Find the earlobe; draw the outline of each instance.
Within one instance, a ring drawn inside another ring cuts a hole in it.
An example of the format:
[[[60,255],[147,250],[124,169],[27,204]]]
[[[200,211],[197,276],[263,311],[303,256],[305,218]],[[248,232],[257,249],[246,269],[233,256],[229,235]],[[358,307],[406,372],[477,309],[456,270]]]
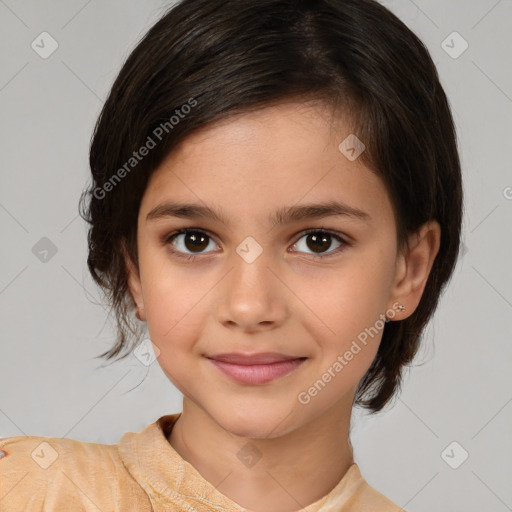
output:
[[[136,306],[136,315],[139,320],[145,321],[144,300],[143,302],[142,288],[139,273],[127,252],[124,243],[122,245],[122,252],[124,260],[129,290]]]
[[[441,229],[438,221],[432,220],[423,225],[418,231],[410,236],[408,246],[399,257],[397,264],[396,278],[390,298],[390,307],[397,301],[406,308],[407,313],[398,313],[398,320],[402,320],[412,314],[416,309],[420,301],[440,246]]]

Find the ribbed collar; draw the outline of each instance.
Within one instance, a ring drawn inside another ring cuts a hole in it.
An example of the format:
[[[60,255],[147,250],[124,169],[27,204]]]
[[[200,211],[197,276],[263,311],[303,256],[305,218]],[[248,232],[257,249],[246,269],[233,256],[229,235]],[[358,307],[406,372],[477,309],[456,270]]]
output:
[[[182,506],[185,511],[188,504],[198,510],[241,512],[247,511],[221,493],[209,482],[189,463],[180,456],[168,441],[171,430],[181,413],[161,417],[138,433],[128,432],[124,434],[117,445],[119,453],[126,467],[148,495],[154,505],[170,504]],[[365,482],[358,467],[354,462],[333,490],[312,505],[310,509],[322,512],[340,511],[342,507]]]

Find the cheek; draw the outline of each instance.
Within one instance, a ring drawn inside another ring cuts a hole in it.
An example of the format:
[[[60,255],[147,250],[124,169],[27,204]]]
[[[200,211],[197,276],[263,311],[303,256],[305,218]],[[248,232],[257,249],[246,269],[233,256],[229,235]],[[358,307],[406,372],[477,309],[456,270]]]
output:
[[[385,312],[388,299],[390,282],[388,265],[381,262],[375,263],[376,258],[367,257],[363,254],[348,259],[335,269],[328,270],[322,269],[310,269],[294,279],[290,286],[294,291],[296,296],[303,304],[304,318],[312,326],[316,325],[318,329],[322,328],[322,332],[337,337],[341,340],[345,340],[356,335],[365,328],[374,325],[380,314]]]
[[[159,348],[163,354],[171,344],[176,348],[180,346],[186,346],[191,343],[198,325],[197,316],[204,313],[204,304],[202,300],[214,283],[206,274],[200,275],[192,270],[192,266],[171,264],[165,250],[147,250],[140,258],[141,278],[148,330],[152,340]]]
[[[298,303],[297,317],[312,339],[316,341],[316,351],[319,363],[317,373],[322,374],[328,370],[337,376],[344,374],[343,378],[332,379],[332,381],[356,384],[370,366],[378,350],[385,324],[385,314],[389,292],[391,257],[374,249],[359,253],[346,259],[343,264],[328,272],[315,269],[303,270],[302,275],[290,286],[305,305]]]

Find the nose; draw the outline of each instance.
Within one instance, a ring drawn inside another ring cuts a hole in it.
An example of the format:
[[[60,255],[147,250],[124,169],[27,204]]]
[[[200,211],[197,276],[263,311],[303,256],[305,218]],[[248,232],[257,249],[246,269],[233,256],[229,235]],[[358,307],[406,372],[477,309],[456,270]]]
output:
[[[246,332],[255,332],[259,330],[269,330],[282,325],[289,313],[287,305],[287,289],[276,275],[275,267],[270,260],[270,256],[264,250],[255,261],[249,262],[243,259],[238,253],[234,253],[230,261],[231,269],[221,283],[219,290],[219,297],[217,313],[219,322],[228,328],[240,330]]]

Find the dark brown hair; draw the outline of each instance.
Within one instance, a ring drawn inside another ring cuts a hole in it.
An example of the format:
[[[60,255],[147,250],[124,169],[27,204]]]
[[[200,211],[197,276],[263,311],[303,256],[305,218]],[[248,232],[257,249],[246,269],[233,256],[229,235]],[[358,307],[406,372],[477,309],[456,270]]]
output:
[[[400,387],[403,367],[411,362],[418,349],[422,331],[435,310],[442,291],[454,270],[459,250],[463,203],[460,166],[455,128],[449,106],[432,59],[422,42],[393,14],[374,0],[183,0],[169,8],[129,55],[114,83],[97,121],[90,147],[91,187],[82,194],[80,214],[90,224],[88,266],[95,281],[102,287],[116,316],[118,335],[115,346],[97,357],[128,356],[140,340],[141,324],[134,319],[134,302],[129,291],[122,247],[138,269],[136,233],[138,212],[150,175],[175,146],[196,130],[222,118],[291,100],[318,100],[336,112],[351,112],[352,130],[367,148],[360,157],[384,182],[395,211],[399,249],[405,247],[408,235],[433,218],[441,224],[441,243],[417,311],[402,321],[387,322],[375,360],[359,384],[354,403],[375,412],[381,410]],[[142,158],[142,147],[150,148]]]

